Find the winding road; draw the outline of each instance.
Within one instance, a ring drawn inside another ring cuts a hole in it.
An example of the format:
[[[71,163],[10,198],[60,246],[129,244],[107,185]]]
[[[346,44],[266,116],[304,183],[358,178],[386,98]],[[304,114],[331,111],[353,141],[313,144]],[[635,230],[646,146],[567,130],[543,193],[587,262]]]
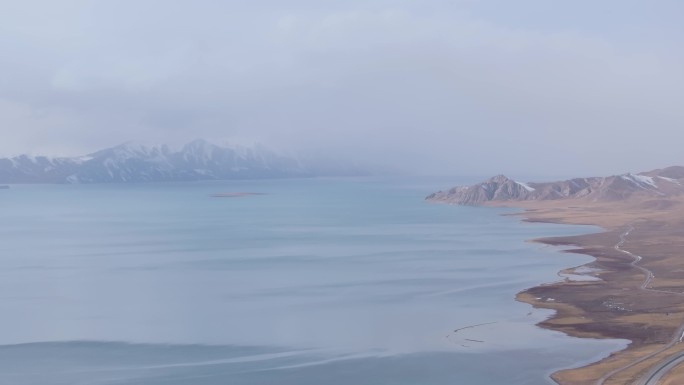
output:
[[[682,362],[684,362],[684,351],[672,355],[654,365],[644,376],[635,383],[637,385],[654,385],[670,370]],[[655,289],[649,289],[648,286],[654,278],[654,274],[648,269],[638,264],[643,258],[626,250],[622,249],[627,237],[635,228],[631,225],[628,230],[621,234],[619,242],[614,247],[615,250],[631,256],[634,260],[629,264],[633,267],[641,271],[645,274],[645,280],[640,284],[639,290],[681,295],[684,293],[659,290]],[[603,385],[608,379],[616,374],[654,357],[669,349],[676,344],[681,343],[684,338],[684,323],[682,323],[675,333],[671,341],[659,349],[625,365],[609,372],[595,382],[596,385]]]
[[[684,361],[684,352],[680,352],[671,356],[664,360],[659,362],[644,376],[635,384],[637,385],[656,385],[664,375]]]

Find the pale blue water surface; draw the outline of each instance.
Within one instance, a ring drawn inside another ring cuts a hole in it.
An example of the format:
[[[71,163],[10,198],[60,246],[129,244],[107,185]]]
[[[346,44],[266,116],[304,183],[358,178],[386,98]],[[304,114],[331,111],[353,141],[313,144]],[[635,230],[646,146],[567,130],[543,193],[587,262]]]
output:
[[[360,178],[116,185],[19,185],[0,193],[0,384],[26,385],[265,384],[303,385],[314,384],[397,385],[488,384],[549,384],[548,375],[556,369],[586,363],[624,346],[625,341],[602,341],[572,338],[533,326],[551,314],[514,301],[516,292],[539,283],[558,280],[557,270],[589,261],[587,257],[560,253],[555,249],[523,241],[531,238],[592,232],[596,228],[521,223],[518,218],[501,216],[504,210],[426,204],[423,199],[428,193],[463,181],[452,179],[396,179]],[[265,195],[224,198],[209,197],[215,192],[254,191]],[[477,324],[485,324],[454,333],[454,329]]]

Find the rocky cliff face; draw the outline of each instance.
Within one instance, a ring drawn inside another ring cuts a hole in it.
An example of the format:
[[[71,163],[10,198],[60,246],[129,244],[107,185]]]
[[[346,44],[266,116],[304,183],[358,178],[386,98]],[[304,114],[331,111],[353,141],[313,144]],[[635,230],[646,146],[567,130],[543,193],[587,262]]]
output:
[[[581,198],[594,201],[610,201],[626,199],[633,196],[658,197],[665,197],[684,193],[684,167],[676,166],[638,174],[627,174],[604,177],[580,178],[562,181],[541,183],[524,183],[513,180],[501,175],[496,176],[481,183],[470,186],[460,186],[444,191],[439,191],[426,197],[427,201],[464,205],[479,205],[487,202],[545,200]]]
[[[301,160],[281,155],[260,146],[250,147],[225,147],[215,145],[203,140],[197,140],[187,144],[178,150],[172,150],[167,145],[148,146],[132,143],[128,143],[106,149],[81,157],[67,158],[33,157],[24,155],[12,158],[0,159],[0,183],[107,183],[130,182],[181,181],[236,179],[250,179],[350,175],[358,175],[359,171],[352,167],[322,167],[320,160]]]

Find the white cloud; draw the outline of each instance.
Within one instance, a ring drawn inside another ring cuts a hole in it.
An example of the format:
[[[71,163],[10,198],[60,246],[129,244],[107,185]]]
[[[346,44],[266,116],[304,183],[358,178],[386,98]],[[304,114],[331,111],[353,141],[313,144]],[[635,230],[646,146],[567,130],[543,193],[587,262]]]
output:
[[[680,163],[678,150],[684,114],[679,105],[683,90],[681,35],[675,24],[651,23],[641,20],[639,8],[619,15],[634,18],[633,28],[641,28],[646,42],[656,39],[652,45],[616,37],[611,28],[624,30],[625,26],[586,12],[591,2],[575,2],[561,13],[523,14],[527,10],[545,9],[532,0],[517,2],[519,10],[502,1],[499,8],[487,8],[489,2],[399,1],[289,2],[287,7],[276,1],[170,3],[151,0],[136,2],[37,2],[0,9],[0,47],[6,53],[0,61],[0,71],[12,75],[0,83],[0,98],[14,109],[34,112],[0,116],[0,126],[11,139],[0,145],[0,152],[11,153],[20,148],[54,151],[87,151],[125,140],[178,141],[199,137],[223,140],[235,137],[257,139],[283,146],[333,152],[370,161],[385,161],[417,171],[472,174],[497,172],[558,173],[621,171]],[[659,146],[643,147],[646,141],[661,142]],[[517,23],[522,14],[527,24]]]

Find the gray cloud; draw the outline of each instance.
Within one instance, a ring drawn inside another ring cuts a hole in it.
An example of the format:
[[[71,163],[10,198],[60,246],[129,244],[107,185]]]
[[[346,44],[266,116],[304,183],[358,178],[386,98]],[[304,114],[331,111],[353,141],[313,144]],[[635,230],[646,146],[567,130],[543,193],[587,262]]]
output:
[[[352,156],[363,162],[380,163],[413,172],[449,174],[574,174],[617,172],[684,163],[679,144],[683,140],[684,58],[681,51],[684,29],[678,21],[684,10],[678,1],[661,1],[657,5],[634,1],[576,2],[516,1],[283,1],[225,2],[214,1],[170,2],[157,0],[104,2],[74,1],[26,1],[0,5],[0,74],[0,122],[3,136],[0,151],[6,155],[20,152],[81,153],[128,140],[178,143],[201,136],[214,140],[260,141],[274,146]]]

